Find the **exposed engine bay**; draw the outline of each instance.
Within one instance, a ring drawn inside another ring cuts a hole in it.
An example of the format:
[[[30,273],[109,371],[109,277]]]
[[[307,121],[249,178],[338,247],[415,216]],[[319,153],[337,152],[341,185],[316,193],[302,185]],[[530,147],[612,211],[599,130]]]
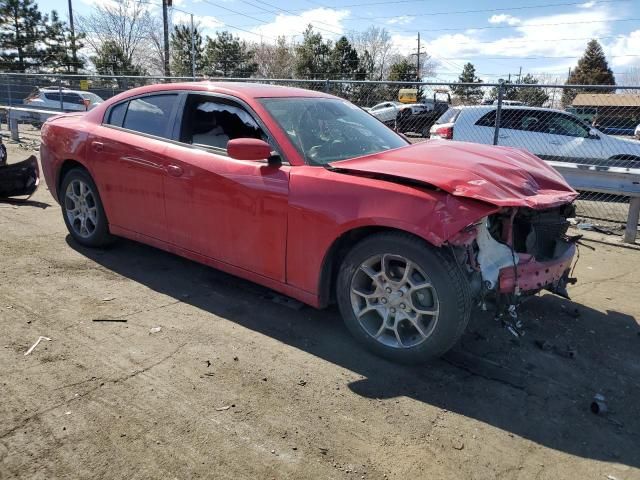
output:
[[[558,207],[542,210],[535,210],[521,207],[505,208],[473,225],[475,235],[459,237],[464,245],[457,245],[456,254],[459,264],[466,266],[473,296],[485,311],[490,304],[495,308],[497,316],[502,319],[509,331],[518,337],[522,334],[521,325],[517,318],[516,307],[526,297],[545,289],[568,299],[566,286],[576,280],[568,277],[579,237],[568,237],[569,218],[575,216],[575,208],[571,203]]]

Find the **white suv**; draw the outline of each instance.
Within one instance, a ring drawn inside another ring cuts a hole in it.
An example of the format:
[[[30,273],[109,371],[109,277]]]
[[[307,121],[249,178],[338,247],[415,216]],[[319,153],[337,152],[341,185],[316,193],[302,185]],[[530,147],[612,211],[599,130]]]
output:
[[[607,166],[616,166],[628,168],[640,168],[640,142],[608,136],[594,128],[590,127],[572,114],[558,110],[542,108],[505,106],[501,109],[500,128],[498,134],[498,145],[522,148],[544,159]],[[493,145],[496,119],[496,106],[491,106],[452,107],[440,117],[430,130],[430,137]]]
[[[53,87],[51,88],[37,88],[24,100],[24,104],[34,108],[51,109],[60,110],[62,100],[62,110],[67,112],[72,111],[88,111],[104,101],[102,98],[93,93],[85,91],[79,91],[62,88]]]

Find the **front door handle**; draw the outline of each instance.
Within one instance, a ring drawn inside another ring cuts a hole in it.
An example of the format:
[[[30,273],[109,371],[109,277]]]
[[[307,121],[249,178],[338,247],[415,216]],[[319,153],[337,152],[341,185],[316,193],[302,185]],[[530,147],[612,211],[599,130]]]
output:
[[[172,164],[170,164],[166,167],[167,173],[175,177],[179,177],[183,174],[183,170],[180,166]]]
[[[506,138],[509,138],[509,135],[505,135],[501,134],[503,135],[499,135],[499,138],[504,138],[502,139]]]
[[[559,145],[562,143],[559,141],[550,141],[549,143],[553,145]]]
[[[104,145],[102,142],[94,141],[90,143],[91,144],[93,151],[98,152],[98,153],[103,151],[104,149]]]

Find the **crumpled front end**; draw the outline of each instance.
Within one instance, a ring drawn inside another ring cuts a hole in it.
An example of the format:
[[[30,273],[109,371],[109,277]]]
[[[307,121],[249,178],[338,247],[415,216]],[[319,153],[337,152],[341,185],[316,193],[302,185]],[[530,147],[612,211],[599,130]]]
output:
[[[458,262],[466,268],[473,294],[484,308],[494,302],[500,315],[506,312],[515,317],[515,306],[525,297],[545,289],[567,298],[567,284],[576,282],[569,276],[576,249],[577,238],[568,235],[569,219],[575,215],[575,208],[571,203],[542,210],[520,207],[504,208],[469,227],[448,242],[457,253]]]

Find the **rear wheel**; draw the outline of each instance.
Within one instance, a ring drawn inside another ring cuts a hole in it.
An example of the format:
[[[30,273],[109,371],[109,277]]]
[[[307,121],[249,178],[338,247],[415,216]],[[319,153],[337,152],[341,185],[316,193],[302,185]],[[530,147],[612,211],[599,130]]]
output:
[[[453,259],[447,254],[412,236],[398,233],[386,233],[369,237],[357,244],[346,257],[339,273],[336,292],[339,306],[346,325],[354,337],[374,353],[395,361],[412,364],[421,363],[440,356],[450,349],[460,337],[469,320],[471,308],[471,301],[467,282]]]
[[[67,173],[62,181],[60,193],[60,203],[62,207],[64,220],[69,232],[78,243],[91,247],[99,247],[107,245],[113,241],[108,229],[108,223],[97,188],[89,173],[85,170],[80,168],[74,168]]]

